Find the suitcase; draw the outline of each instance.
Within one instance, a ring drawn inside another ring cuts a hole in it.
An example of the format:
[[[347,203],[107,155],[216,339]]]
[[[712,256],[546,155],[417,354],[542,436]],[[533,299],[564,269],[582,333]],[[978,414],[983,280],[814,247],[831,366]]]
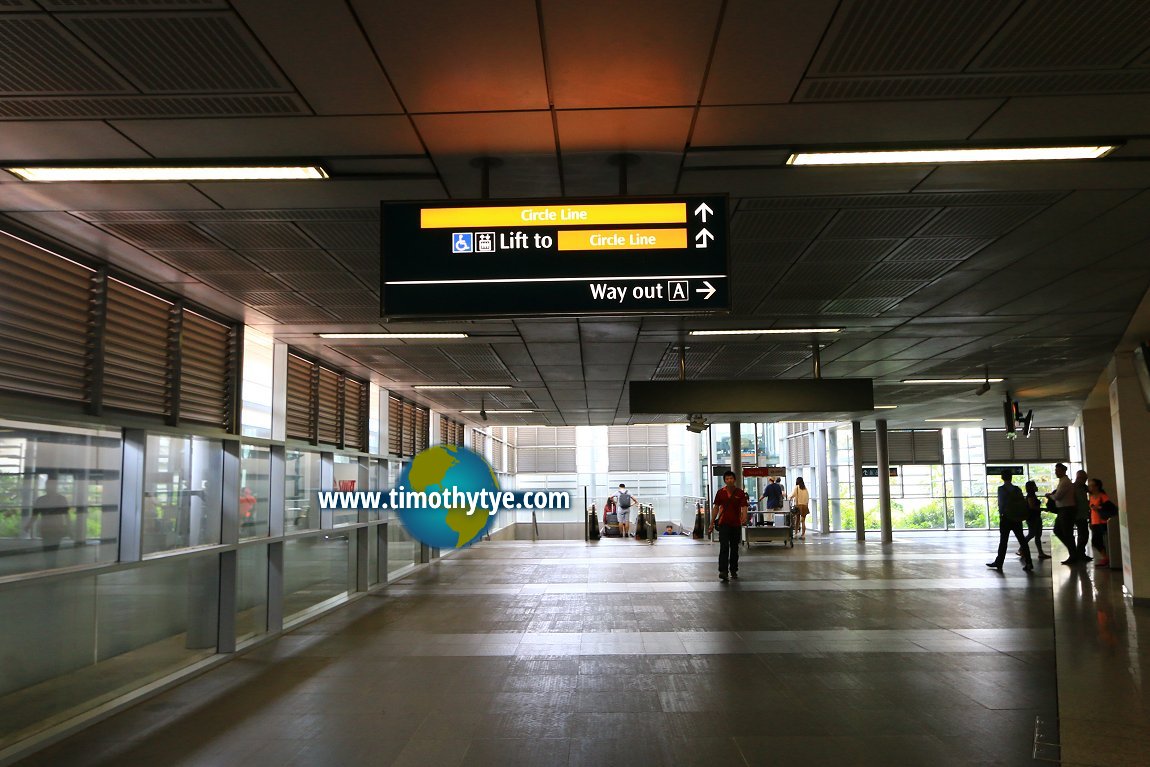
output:
[[[616,512],[609,512],[604,515],[604,520],[603,537],[621,537],[621,532]]]

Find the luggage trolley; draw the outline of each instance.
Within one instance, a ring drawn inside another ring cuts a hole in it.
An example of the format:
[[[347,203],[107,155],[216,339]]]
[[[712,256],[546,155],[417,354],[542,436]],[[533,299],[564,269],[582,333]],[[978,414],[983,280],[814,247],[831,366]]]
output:
[[[779,541],[786,547],[794,548],[793,521],[795,512],[790,500],[783,500],[784,505],[782,509],[771,511],[765,509],[748,515],[748,522],[744,530],[743,540],[748,549],[752,543]]]

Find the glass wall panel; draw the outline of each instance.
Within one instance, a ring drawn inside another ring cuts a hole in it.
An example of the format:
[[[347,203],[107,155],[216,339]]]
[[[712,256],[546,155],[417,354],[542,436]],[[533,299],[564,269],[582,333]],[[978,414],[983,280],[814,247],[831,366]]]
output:
[[[357,458],[336,454],[333,460],[334,483],[336,487],[330,488],[339,491],[351,491],[364,490],[365,488],[358,486],[359,463]],[[333,515],[333,525],[351,524],[358,521],[359,514],[358,510],[334,510]]]
[[[388,526],[388,572],[392,573],[417,562],[419,558],[419,545],[408,533],[397,518],[393,516]]]
[[[348,533],[335,535],[321,535],[287,539],[284,544],[284,614],[287,619],[330,598],[346,594],[349,589],[349,570],[352,566]]]
[[[368,581],[369,586],[377,584],[379,581],[378,573],[379,541],[379,527],[375,526],[364,529],[364,533],[368,536],[368,561],[367,565]]]
[[[39,426],[0,421],[0,576],[90,563],[113,562],[117,559],[121,486],[122,442],[118,431]]]
[[[148,435],[145,454],[145,485],[142,511],[143,551],[145,555],[171,550],[219,543],[221,524],[221,483],[223,467],[223,450],[220,441],[194,437]]]
[[[285,533],[297,530],[317,529],[321,526],[320,515],[316,493],[320,490],[320,453],[288,449],[285,458],[286,471],[285,478],[285,498],[284,519]]]
[[[0,746],[25,737],[61,719],[76,715],[215,653],[218,609],[218,558],[215,554],[191,559],[152,562],[144,566],[118,572],[8,586],[0,592],[0,615],[22,615],[19,630],[0,631],[0,658],[6,659],[0,678]]]
[[[264,634],[267,630],[268,558],[268,545],[243,546],[238,552],[237,571],[236,627],[236,640],[240,641]]]
[[[257,437],[266,439],[271,438],[274,358],[274,343],[272,338],[250,327],[244,327],[244,336],[242,386],[241,433],[245,436]]]
[[[270,473],[271,457],[270,448],[252,445],[241,445],[241,490],[238,509],[241,539],[268,536],[270,528],[270,507],[269,502],[271,487]]]

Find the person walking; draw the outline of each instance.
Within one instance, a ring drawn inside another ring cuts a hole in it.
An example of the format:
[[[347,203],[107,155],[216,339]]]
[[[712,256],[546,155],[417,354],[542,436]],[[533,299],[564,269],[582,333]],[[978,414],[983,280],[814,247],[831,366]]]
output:
[[[1028,512],[1026,520],[1027,528],[1026,545],[1033,539],[1039,559],[1048,559],[1052,556],[1042,551],[1041,538],[1043,525],[1042,514],[1042,504],[1037,495],[1037,485],[1035,481],[1030,480],[1025,483],[1025,497]],[[1017,552],[1018,556],[1023,556],[1023,549],[1021,546]]]
[[[1075,554],[1078,560],[1087,562],[1093,559],[1087,552],[1087,547],[1091,514],[1089,494],[1087,483],[1088,476],[1086,471],[1080,469],[1076,474],[1074,485],[1075,493],[1075,509],[1074,528],[1076,532],[1076,545]]]
[[[802,477],[797,477],[795,487],[790,496],[790,500],[793,502],[795,515],[794,526],[795,533],[801,531],[800,538],[805,538],[806,528],[806,521],[809,514],[809,492],[806,487]]]
[[[1012,483],[1012,473],[1006,470],[1000,475],[1004,483],[998,488],[997,500],[998,506],[1000,539],[997,555],[993,562],[987,563],[987,567],[1001,571],[1006,555],[1009,538],[1012,532],[1020,544],[1023,558],[1023,569],[1028,572],[1034,570],[1029,548],[1021,526],[1028,515],[1027,505],[1021,489]]]
[[[1054,503],[1056,517],[1053,528],[1053,534],[1066,546],[1069,556],[1061,563],[1068,565],[1078,562],[1073,534],[1074,520],[1077,512],[1074,487],[1067,474],[1067,465],[1058,462],[1055,466],[1055,474],[1059,482],[1054,490],[1045,496]]]
[[[629,528],[629,518],[631,505],[639,500],[637,497],[632,495],[628,492],[624,483],[620,483],[617,491],[613,497],[616,503],[618,520],[622,537],[629,537],[630,533]]]
[[[763,497],[765,504],[767,524],[774,525],[774,513],[782,510],[783,502],[784,490],[777,477],[772,477],[764,490]]]
[[[719,533],[719,557],[718,562],[719,578],[722,583],[729,583],[728,574],[733,578],[738,579],[739,547],[742,527],[746,522],[749,504],[749,499],[746,493],[737,486],[735,472],[727,470],[723,475],[724,487],[719,489],[714,498],[715,518],[708,532],[713,532],[717,526]]]
[[[1088,481],[1089,502],[1091,515],[1091,540],[1093,548],[1098,552],[1098,557],[1095,562],[1095,567],[1108,567],[1110,564],[1108,552],[1107,525],[1108,520],[1101,515],[1102,506],[1109,502],[1110,498],[1105,491],[1102,480],[1094,477]]]

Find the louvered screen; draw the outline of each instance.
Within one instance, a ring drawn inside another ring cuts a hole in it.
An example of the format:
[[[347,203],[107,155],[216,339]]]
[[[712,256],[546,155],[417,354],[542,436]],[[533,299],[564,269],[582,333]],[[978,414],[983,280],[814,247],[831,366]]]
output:
[[[430,436],[430,411],[426,408],[415,406],[414,411],[415,415],[414,424],[415,433],[414,438],[415,453],[428,449]]]
[[[863,466],[877,466],[877,450],[876,433],[872,430],[863,430],[861,434],[861,441],[859,445],[855,446],[855,452],[856,458],[860,461]]]
[[[608,430],[608,470],[623,472],[669,471],[669,451],[667,445],[667,431],[665,426],[610,426]]]
[[[234,401],[234,328],[216,322],[190,311],[184,310],[182,318],[180,341],[180,419],[206,423],[224,429],[232,428]]]
[[[89,374],[93,349],[92,308],[94,271],[46,252],[26,253],[0,247],[0,271],[6,275],[0,282],[0,389],[84,403],[90,401]],[[31,286],[51,286],[51,301],[47,302],[42,291],[27,288]]]
[[[1031,438],[1037,436],[1040,447],[1040,460],[1053,462],[1070,461],[1069,451],[1068,430],[1064,428],[1048,428],[1037,428]]]
[[[993,463],[1019,461],[1029,463],[1052,463],[1069,460],[1068,430],[1062,427],[1047,427],[1034,430],[1028,439],[1019,434],[1015,439],[1008,439],[1006,430],[983,430],[985,459],[987,463]]]
[[[172,362],[169,351],[173,348],[172,327],[172,303],[137,289],[118,280],[109,279],[107,285],[107,305],[104,338],[104,353],[103,406],[155,415],[170,415],[172,411]]]
[[[486,457],[487,455],[487,451],[488,435],[482,432],[477,431],[473,433],[473,450],[480,455]]]
[[[341,385],[339,373],[324,367],[320,366],[317,395],[317,438],[320,443],[338,445],[340,441],[340,401]]]
[[[416,445],[415,440],[415,404],[404,401],[402,407],[401,450],[400,455],[407,457],[414,454]]]
[[[401,400],[393,396],[389,396],[388,401],[388,453],[397,456],[402,455],[402,432],[403,404]]]
[[[286,381],[286,436],[290,438],[311,441],[314,433],[313,406],[313,384],[312,379],[314,366],[311,362],[293,354],[289,354]]]
[[[493,469],[497,472],[503,473],[507,471],[505,451],[506,449],[505,443],[499,440],[494,440],[492,446],[492,456],[491,461]]]
[[[577,465],[576,460],[576,448],[556,448],[556,471],[570,473],[576,472]],[[573,433],[575,428],[569,427],[561,427],[564,428],[570,428]]]
[[[344,406],[342,422],[342,440],[344,447],[355,450],[366,451],[367,447],[366,439],[368,410],[368,384],[345,377],[343,384],[344,392],[343,402]]]
[[[943,463],[942,430],[890,430],[887,434],[888,456],[888,465],[930,465]],[[858,453],[864,466],[877,466],[877,453],[876,432],[872,430],[863,430],[862,435],[861,449]]]
[[[914,463],[919,464],[940,464],[944,463],[942,436],[941,430],[914,430],[913,435],[913,445]]]
[[[810,452],[809,445],[809,434],[802,434],[796,436],[790,437],[786,440],[788,453],[788,466],[804,466],[808,465]]]

